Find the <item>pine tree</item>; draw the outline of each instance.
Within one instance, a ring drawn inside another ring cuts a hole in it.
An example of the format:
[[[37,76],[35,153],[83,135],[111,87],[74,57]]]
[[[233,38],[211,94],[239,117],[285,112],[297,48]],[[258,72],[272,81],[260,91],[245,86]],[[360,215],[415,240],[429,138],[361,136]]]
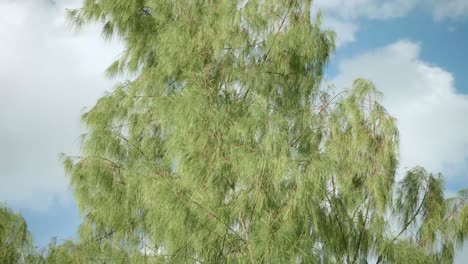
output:
[[[467,192],[461,192],[459,197],[445,201],[443,179],[420,168],[411,169],[401,182],[394,183],[398,164],[398,132],[395,120],[379,102],[380,94],[369,80],[357,79],[349,91],[339,93],[323,86],[324,69],[334,49],[334,33],[320,29],[320,16],[310,17],[311,0],[85,0],[82,8],[70,11],[70,16],[76,26],[95,22],[102,23],[103,36],[108,39],[119,37],[125,45],[125,53],[107,69],[110,76],[124,74],[136,77],[119,85],[110,93],[100,99],[93,108],[83,115],[83,121],[89,132],[83,137],[82,156],[66,157],[65,162],[84,222],[80,228],[80,244],[88,246],[96,259],[102,254],[111,263],[409,263],[452,263],[455,247],[463,244],[468,230]]]

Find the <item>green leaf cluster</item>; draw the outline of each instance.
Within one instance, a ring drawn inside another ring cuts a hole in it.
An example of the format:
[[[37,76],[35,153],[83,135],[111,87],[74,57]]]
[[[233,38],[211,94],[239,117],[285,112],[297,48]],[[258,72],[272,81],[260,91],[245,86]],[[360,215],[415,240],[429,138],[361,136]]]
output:
[[[30,259],[29,256],[33,250],[31,233],[27,230],[27,225],[23,217],[19,214],[15,213],[4,205],[0,203],[0,263],[10,264],[21,263],[26,263]]]

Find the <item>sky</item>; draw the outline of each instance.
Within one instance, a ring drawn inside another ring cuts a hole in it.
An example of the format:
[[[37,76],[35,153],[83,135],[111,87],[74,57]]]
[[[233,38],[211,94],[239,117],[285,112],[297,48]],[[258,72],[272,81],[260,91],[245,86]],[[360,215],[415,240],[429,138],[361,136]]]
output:
[[[79,154],[79,136],[85,132],[79,121],[80,115],[100,97],[111,90],[116,81],[106,78],[104,71],[122,51],[121,43],[103,41],[97,26],[89,26],[77,32],[65,21],[65,9],[79,7],[81,0],[0,0],[0,201],[6,201],[10,207],[24,215],[38,245],[45,246],[55,235],[59,240],[75,237],[80,219],[59,158],[60,153]],[[325,82],[343,90],[351,86],[353,79],[360,77],[371,79],[383,93],[383,105],[397,118],[400,131],[400,172],[415,165],[420,165],[435,173],[444,173],[449,194],[468,186],[468,71],[468,0],[316,0],[312,12],[320,10],[324,14],[323,28],[335,30],[337,34],[337,49],[326,70]],[[468,247],[457,254],[457,264],[468,258]]]

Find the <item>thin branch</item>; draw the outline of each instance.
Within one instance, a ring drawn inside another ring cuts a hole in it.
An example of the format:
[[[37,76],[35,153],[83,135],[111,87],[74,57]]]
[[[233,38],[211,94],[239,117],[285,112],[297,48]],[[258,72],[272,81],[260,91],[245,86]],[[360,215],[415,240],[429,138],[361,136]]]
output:
[[[246,241],[248,242],[247,247],[247,249],[249,253],[250,259],[252,263],[255,263],[252,252],[251,248],[250,243],[249,231],[242,216],[242,213],[240,213],[239,217],[239,221],[242,227],[244,233],[246,237]]]
[[[192,198],[188,193],[182,192],[182,193],[186,195],[186,196],[191,202],[207,212],[207,213],[221,223],[227,228],[235,234],[240,237],[242,241],[246,242],[236,231],[231,228],[228,224],[224,223],[220,217],[216,215],[208,209],[203,206]]]
[[[225,50],[237,50],[244,49],[257,46],[261,44],[265,43],[265,41],[262,41],[255,43],[241,47],[227,47],[223,49]]]
[[[400,232],[394,237],[390,243],[391,244],[393,244],[408,228],[411,224],[416,218],[419,214],[425,201],[427,194],[427,192],[425,192],[424,196],[418,208],[412,217],[404,226]],[[388,243],[387,246],[385,246],[381,254],[380,254],[376,263],[377,264],[381,263],[381,262],[383,259],[383,255],[382,255],[386,250],[388,247]]]
[[[153,10],[149,7],[145,7],[147,6],[143,7],[140,11],[145,15],[148,16],[152,16],[151,10]]]
[[[267,61],[273,47],[273,45],[276,41],[277,37],[279,34],[285,23],[285,22],[289,15],[289,13],[294,1],[290,1],[288,8],[287,13],[283,18],[279,27],[273,39],[272,44],[267,52],[263,61],[264,62],[266,62]]]
[[[346,91],[343,91],[337,94],[329,101],[324,105],[320,106],[320,110],[319,113],[322,113],[336,98],[344,93],[349,92],[345,90]]]
[[[68,158],[72,158],[81,159],[81,162],[85,161],[89,159],[95,158],[96,159],[100,159],[110,163],[115,167],[119,169],[122,169],[123,167],[115,162],[107,158],[99,156],[91,155],[93,156],[67,156]]]
[[[463,199],[455,206],[454,206],[453,210],[451,212],[442,222],[437,228],[438,229],[439,229],[444,225],[445,225],[447,221],[451,219],[456,212],[458,211],[461,206],[465,204],[466,200],[463,200]]]
[[[371,203],[372,199],[371,198],[373,197],[369,198],[366,210],[366,214],[365,217],[360,234],[359,233],[359,238],[357,243],[357,247],[354,258],[352,263],[356,263],[356,262],[359,252],[361,245],[363,235],[366,224],[369,216],[368,216]],[[366,196],[367,198],[367,195]]]
[[[149,158],[137,145],[130,143],[128,139],[122,135],[121,134],[121,133],[115,130],[114,129],[114,134],[123,140],[128,144],[135,148],[139,153],[140,151],[140,155],[141,153],[147,161],[151,161],[151,159],[149,159]]]
[[[334,215],[339,227],[341,235],[342,235],[342,239],[345,244],[346,249],[348,250],[348,242],[345,235],[343,226],[336,212],[336,210],[334,210],[334,207],[331,200],[330,199],[328,195],[328,192],[325,192],[325,195],[329,204],[330,204],[330,210],[331,210],[333,215]]]

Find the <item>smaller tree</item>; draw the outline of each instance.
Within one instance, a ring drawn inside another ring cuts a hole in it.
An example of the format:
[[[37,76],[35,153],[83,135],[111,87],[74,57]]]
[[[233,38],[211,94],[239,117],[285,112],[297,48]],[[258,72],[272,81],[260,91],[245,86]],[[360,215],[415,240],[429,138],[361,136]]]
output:
[[[4,205],[0,204],[0,263],[8,264],[25,263],[30,263],[31,255],[33,251],[32,241],[32,237],[27,228],[27,225],[23,217],[19,214],[15,213]]]
[[[75,241],[68,240],[58,244],[56,240],[52,240],[48,247],[44,249],[41,255],[32,263],[37,264],[63,264],[86,263],[128,263],[124,260],[128,260],[129,256],[122,251],[119,251],[115,248],[111,249],[110,245],[102,242],[100,238],[76,243]]]

